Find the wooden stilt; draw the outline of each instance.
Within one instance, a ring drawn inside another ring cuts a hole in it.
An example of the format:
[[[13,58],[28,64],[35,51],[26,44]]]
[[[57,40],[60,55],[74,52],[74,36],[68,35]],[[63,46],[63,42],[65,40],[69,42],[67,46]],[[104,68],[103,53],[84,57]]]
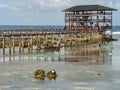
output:
[[[31,43],[30,47],[31,45],[31,52],[33,49],[33,37],[31,35],[30,45]]]
[[[2,50],[4,56],[5,54],[5,37],[3,35],[2,40],[3,38],[2,43]]]
[[[21,40],[22,44],[21,42],[22,46],[21,44],[22,52],[24,52],[24,36],[22,36],[22,42]]]
[[[13,55],[15,52],[15,37],[13,35],[12,39],[12,43],[13,51]]]
[[[28,37],[28,53],[30,53],[30,34]]]
[[[48,34],[46,34],[45,37],[45,44],[47,44],[48,38]]]
[[[54,46],[54,33],[52,33],[52,43]]]
[[[19,52],[21,55],[21,37],[19,37]]]

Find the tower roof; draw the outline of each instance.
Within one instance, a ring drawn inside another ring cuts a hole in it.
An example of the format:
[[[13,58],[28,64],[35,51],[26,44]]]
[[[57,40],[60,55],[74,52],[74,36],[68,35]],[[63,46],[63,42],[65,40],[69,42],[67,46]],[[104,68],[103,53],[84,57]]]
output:
[[[116,11],[117,9],[112,8],[104,6],[98,5],[76,5],[78,6],[74,6],[63,10],[64,12],[67,11],[73,11],[71,12],[78,11]]]

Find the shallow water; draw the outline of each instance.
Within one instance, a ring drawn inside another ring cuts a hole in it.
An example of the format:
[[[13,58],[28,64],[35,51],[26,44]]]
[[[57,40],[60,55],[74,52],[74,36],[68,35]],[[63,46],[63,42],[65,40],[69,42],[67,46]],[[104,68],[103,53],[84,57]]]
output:
[[[44,51],[36,52],[35,50],[31,53],[27,53],[27,49],[25,49],[25,51],[20,54],[18,50],[16,48],[16,51],[11,53],[11,55],[9,55],[9,49],[6,49],[6,51],[4,55],[2,53],[2,49],[0,52],[0,90],[114,90],[119,90],[120,86],[120,59],[119,61],[120,55],[120,50],[119,52],[120,45],[120,41],[116,41],[111,43],[107,43],[100,48],[95,44],[95,45],[80,47],[71,47],[61,48],[60,52],[54,51]],[[58,75],[58,77],[54,80],[50,80],[46,77],[45,80],[38,80],[34,78],[34,71],[38,69],[44,69],[46,73],[50,70],[55,69]],[[115,36],[116,38],[120,38],[120,36]],[[111,50],[112,52],[112,57],[110,54]]]

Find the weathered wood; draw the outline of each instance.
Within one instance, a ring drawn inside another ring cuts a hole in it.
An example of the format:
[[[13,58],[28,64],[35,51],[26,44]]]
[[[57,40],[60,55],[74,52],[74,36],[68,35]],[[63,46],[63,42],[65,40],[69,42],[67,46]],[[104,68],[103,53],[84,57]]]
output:
[[[79,31],[74,31],[60,30],[56,31],[56,30],[51,31],[53,30],[48,31],[44,32],[46,31],[40,31],[36,30],[27,32],[25,30],[23,34],[23,30],[21,31],[15,31],[13,35],[12,32],[8,34],[7,33],[5,30],[6,33],[2,34],[2,33],[0,34],[3,38],[4,37],[2,41],[2,48],[8,47],[7,46],[6,44],[8,44],[7,40],[9,40],[9,44],[12,44],[8,46],[10,47],[13,47],[14,50],[18,45],[19,49],[19,52],[24,51],[24,48],[28,47],[28,52],[32,52],[34,46],[35,48],[36,46],[37,51],[41,49],[50,50],[59,50],[61,46],[66,46],[64,45],[71,46],[76,45],[87,44],[91,43],[98,42],[102,39],[102,36],[97,32],[99,31],[95,31],[89,32],[89,30],[87,31],[82,31],[84,32],[77,30]],[[9,37],[11,37],[10,41],[9,38]],[[20,32],[22,33],[19,33]],[[30,34],[27,34],[28,33]]]

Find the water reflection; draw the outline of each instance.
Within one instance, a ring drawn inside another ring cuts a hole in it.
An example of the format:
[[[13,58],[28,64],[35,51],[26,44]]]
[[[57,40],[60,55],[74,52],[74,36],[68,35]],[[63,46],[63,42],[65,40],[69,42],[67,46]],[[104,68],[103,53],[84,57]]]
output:
[[[55,62],[55,61],[62,62],[60,61],[69,62],[80,62],[82,64],[98,64],[111,63],[112,61],[112,47],[111,49],[112,45],[110,44],[106,44],[102,47],[98,47],[97,45],[84,46],[80,47],[73,46],[71,47],[64,47],[59,50],[61,51],[55,51],[43,50],[37,51],[39,50],[33,50],[32,52],[28,52],[28,50],[26,47],[23,51],[19,50],[19,48],[15,47],[17,48],[10,48],[0,49],[0,52],[1,62],[5,63],[6,62],[16,62],[21,61],[19,62],[24,62],[28,60],[29,61],[35,61],[39,62],[43,61],[48,62],[50,61]]]

